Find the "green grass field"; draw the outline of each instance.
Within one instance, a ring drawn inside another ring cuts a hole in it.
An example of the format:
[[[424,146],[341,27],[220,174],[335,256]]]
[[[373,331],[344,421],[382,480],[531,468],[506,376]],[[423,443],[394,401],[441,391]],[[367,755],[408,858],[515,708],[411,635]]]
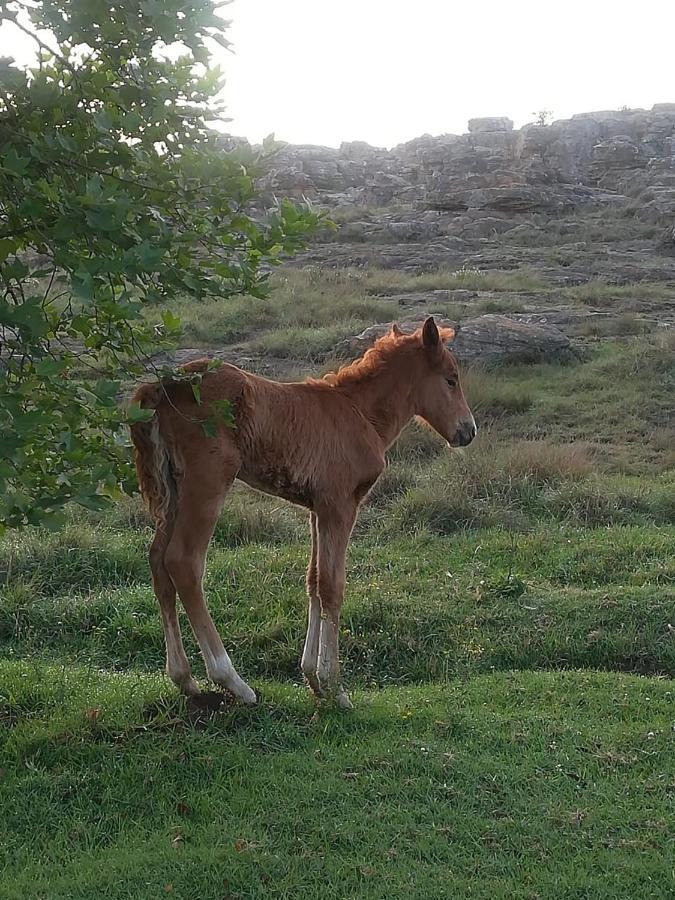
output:
[[[357,526],[350,552],[341,641],[346,678],[357,708],[347,714],[315,704],[298,674],[305,619],[304,574],[309,547],[303,513],[240,487],[233,492],[216,531],[205,583],[209,604],[234,661],[262,698],[254,709],[224,704],[214,711],[186,705],[163,675],[163,638],[146,562],[150,525],[137,499],[98,514],[71,509],[64,529],[9,535],[0,544],[0,900],[99,898],[210,900],[261,898],[527,898],[531,900],[624,900],[675,897],[675,528],[672,341],[657,333],[591,343],[580,363],[467,372],[466,389],[482,429],[474,447],[451,455],[429,431],[414,425],[404,433]],[[357,279],[311,272],[286,275],[274,300],[187,310],[185,343],[250,349],[314,373],[331,366],[329,348],[337,337],[393,317],[391,301],[374,295],[396,290],[394,274]],[[204,670],[186,624],[186,646],[200,679]],[[593,286],[574,300],[610,299],[610,291]],[[525,273],[509,276],[509,287],[534,288]],[[632,300],[623,285],[616,302]]]

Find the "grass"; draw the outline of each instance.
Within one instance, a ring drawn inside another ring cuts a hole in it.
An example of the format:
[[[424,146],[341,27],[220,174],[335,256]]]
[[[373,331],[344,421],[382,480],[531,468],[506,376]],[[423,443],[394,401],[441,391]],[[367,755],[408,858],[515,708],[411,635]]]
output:
[[[650,324],[643,319],[630,313],[621,313],[620,315],[599,319],[591,319],[581,324],[578,330],[578,334],[589,337],[602,337],[647,334],[650,330]]]
[[[182,347],[210,348],[233,345],[242,352],[267,355],[282,359],[295,359],[302,363],[319,362],[331,355],[337,343],[377,322],[389,322],[406,314],[395,300],[381,295],[422,291],[464,289],[499,292],[543,290],[541,278],[528,271],[486,272],[465,269],[454,272],[442,271],[415,276],[381,269],[329,271],[307,268],[287,270],[273,277],[273,299],[245,298],[206,301],[196,304],[188,298],[172,302],[171,311],[182,320]],[[459,319],[484,312],[516,310],[518,304],[512,299],[487,298],[474,308],[435,296],[430,299],[434,312]],[[144,313],[153,325],[160,321],[160,310],[149,306]]]
[[[465,369],[462,376],[462,385],[467,401],[474,412],[483,419],[487,416],[492,417],[502,414],[519,413],[524,412],[534,404],[534,392],[528,384],[515,384],[501,375],[486,371],[478,367]]]
[[[305,623],[304,576],[308,554],[306,514],[242,487],[232,492],[214,535],[205,582],[210,608],[235,662],[263,698],[254,710],[226,705],[209,713],[189,708],[162,676],[164,640],[145,560],[151,525],[137,498],[100,513],[72,511],[65,527],[53,534],[33,529],[0,542],[0,900],[176,897],[185,900],[280,898],[490,898],[622,900],[673,896],[671,807],[675,776],[672,749],[672,698],[675,687],[675,462],[671,422],[674,381],[672,337],[640,334],[628,323],[572,366],[545,364],[463,372],[464,389],[482,430],[466,452],[449,453],[442,439],[420,424],[410,426],[389,454],[389,465],[363,511],[351,543],[341,637],[345,674],[357,708],[347,716],[312,702],[297,670]],[[330,364],[334,342],[375,322],[396,319],[403,307],[383,295],[428,290],[539,291],[538,276],[522,272],[438,272],[416,277],[379,271],[327,273],[310,269],[278,274],[275,300],[176,305],[186,324],[185,346],[224,346],[313,373]],[[642,286],[594,286],[575,289],[578,302],[658,302],[658,289]],[[185,646],[199,679],[205,676],[194,641],[184,621]]]
[[[483,676],[463,685],[398,688],[358,696],[359,708],[347,718],[327,711],[314,718],[306,696],[289,686],[263,685],[264,702],[257,710],[228,709],[195,728],[181,704],[155,677],[115,676],[27,663],[3,663],[1,672],[9,695],[1,709],[12,721],[3,783],[3,898],[133,898],[169,896],[197,898],[383,897],[499,896],[520,897],[667,897],[672,887],[668,793],[674,777],[670,749],[671,698],[668,684],[632,677],[584,673]]]
[[[444,679],[497,669],[589,666],[630,671],[675,673],[673,638],[667,627],[673,600],[675,538],[668,528],[649,524],[592,529],[546,524],[519,535],[500,528],[480,531],[480,542],[457,521],[457,506],[436,506],[428,496],[411,517],[396,509],[396,528],[390,529],[390,514],[369,534],[361,534],[352,547],[344,623],[343,647],[350,681],[366,685]],[[0,621],[0,652],[7,657],[46,657],[120,671],[129,667],[150,673],[161,669],[163,654],[161,626],[144,565],[148,533],[121,533],[103,525],[89,529],[74,525],[60,536],[5,551],[1,566],[12,573],[5,584]],[[298,679],[298,661],[305,614],[302,586],[309,548],[299,530],[292,541],[280,544],[271,529],[254,543],[232,546],[227,536],[217,535],[210,557],[206,587],[215,620],[222,624],[235,657],[247,674]],[[517,574],[527,588],[518,597],[497,589],[486,595],[484,584],[500,585],[510,572]],[[589,643],[588,634],[600,631],[603,640]],[[68,546],[68,567],[60,562]]]
[[[367,297],[357,274],[349,272],[325,272],[309,268],[278,273],[273,278],[273,300],[246,297],[227,300],[213,300],[196,303],[188,298],[174,301],[170,310],[182,320],[182,345],[209,347],[245,341],[268,341],[283,346],[285,339],[291,339],[283,355],[292,356],[296,348],[292,341],[296,334],[305,335],[322,328],[326,334],[337,328],[346,335],[350,328],[363,329],[374,322],[391,321],[397,313],[395,303]],[[151,322],[160,319],[160,309],[149,307],[145,313]]]
[[[537,273],[527,270],[501,271],[483,271],[476,269],[465,268],[454,271],[439,269],[438,271],[412,275],[393,270],[378,270],[370,267],[363,275],[363,280],[367,293],[377,295],[420,291],[464,289],[480,291],[538,291],[546,289],[545,283]]]
[[[570,299],[586,305],[604,307],[611,306],[620,301],[629,300],[645,301],[666,299],[675,297],[675,287],[659,282],[639,282],[628,284],[618,284],[610,283],[602,279],[593,279],[583,284],[568,288],[563,291],[563,296]]]
[[[244,345],[244,349],[248,352],[280,358],[298,359],[304,362],[320,362],[329,356],[339,342],[364,330],[368,324],[365,319],[354,318],[341,321],[339,324],[302,328],[284,328],[264,334]]]

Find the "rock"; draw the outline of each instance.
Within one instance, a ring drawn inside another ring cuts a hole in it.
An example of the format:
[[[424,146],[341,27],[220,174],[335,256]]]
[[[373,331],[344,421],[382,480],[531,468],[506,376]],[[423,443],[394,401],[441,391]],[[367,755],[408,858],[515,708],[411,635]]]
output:
[[[462,238],[493,238],[513,227],[513,223],[507,219],[503,219],[488,215],[477,218],[463,227],[460,233]]]
[[[626,194],[639,202],[641,216],[647,221],[660,222],[672,213],[675,166],[675,104],[664,103],[647,110],[637,109],[583,113],[547,126],[528,125],[517,131],[506,117],[471,118],[467,135],[425,135],[386,151],[357,141],[343,143],[339,149],[308,145],[283,147],[268,163],[268,171],[261,183],[265,200],[271,203],[277,196],[307,197],[330,208],[345,202],[380,207],[394,203],[454,213],[477,209],[501,212],[512,217],[526,211],[554,214],[583,207],[627,204]],[[413,241],[420,227],[399,227],[403,240]],[[220,138],[225,149],[237,139]]]
[[[565,362],[572,360],[577,355],[570,341],[561,331],[549,324],[533,324],[501,315],[487,314],[465,321],[460,325],[440,316],[435,317],[438,324],[457,328],[455,339],[449,346],[460,360],[475,362],[489,366],[518,363]],[[358,335],[341,342],[336,348],[335,355],[342,358],[353,358],[362,354],[376,339],[389,331],[393,322],[371,326]],[[397,322],[405,333],[411,333],[421,326],[429,313],[425,313]]]
[[[525,323],[502,315],[487,314],[463,322],[451,347],[459,359],[477,361],[485,365],[501,365],[510,363],[567,362],[575,358],[576,354],[568,337],[551,325]]]
[[[365,197],[366,202],[378,206],[383,206],[389,204],[400,194],[410,187],[409,183],[401,176],[395,174],[383,172],[378,172],[373,177],[367,187]]]
[[[628,136],[619,136],[599,143],[593,147],[593,161],[595,165],[604,166],[637,167],[640,163],[640,147]]]
[[[338,190],[345,186],[345,183],[338,168],[337,162],[332,160],[312,159],[306,159],[303,165],[304,172],[314,183],[317,188],[329,190]]]
[[[384,230],[385,234],[395,241],[408,241],[415,242],[431,240],[436,238],[443,234],[442,226],[438,222],[430,221],[412,220],[414,221],[392,222],[386,224]]]
[[[659,240],[658,245],[663,252],[671,255],[675,255],[675,226],[669,225],[662,234]]]
[[[342,142],[340,146],[340,155],[348,159],[363,161],[370,160],[387,153],[386,149],[373,147],[364,141],[351,141],[349,142]]]
[[[474,118],[469,120],[468,127],[469,132],[473,134],[483,132],[509,132],[513,130],[513,121],[506,117],[484,117],[482,118]]]
[[[535,244],[539,242],[543,234],[543,230],[530,222],[526,222],[512,227],[508,231],[508,238],[509,242],[526,242],[531,244]]]

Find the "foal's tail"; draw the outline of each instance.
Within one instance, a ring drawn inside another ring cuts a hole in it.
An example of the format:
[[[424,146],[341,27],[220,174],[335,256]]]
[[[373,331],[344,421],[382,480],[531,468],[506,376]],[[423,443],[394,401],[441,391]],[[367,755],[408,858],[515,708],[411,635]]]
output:
[[[173,469],[170,449],[160,428],[159,416],[156,412],[152,419],[146,422],[137,422],[130,425],[131,437],[134,447],[135,464],[141,493],[149,510],[159,529],[165,532],[175,515],[177,500],[177,488]],[[140,404],[141,408],[156,409],[162,398],[165,387],[161,384],[142,384],[134,394],[131,400]]]

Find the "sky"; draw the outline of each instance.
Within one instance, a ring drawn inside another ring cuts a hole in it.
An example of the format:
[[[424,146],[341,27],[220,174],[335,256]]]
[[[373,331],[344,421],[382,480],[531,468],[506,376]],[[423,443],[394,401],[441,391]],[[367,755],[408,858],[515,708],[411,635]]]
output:
[[[337,146],[344,140],[365,140],[374,145],[390,147],[425,133],[463,133],[470,117],[510,116],[518,127],[533,119],[533,112],[546,109],[560,119],[584,111],[651,106],[657,102],[675,102],[674,52],[675,4],[672,0],[565,0],[290,0],[236,0],[222,13],[233,21],[227,37],[234,43],[234,54],[216,47],[214,57],[224,68],[227,78],[225,96],[231,121],[226,130],[256,141],[273,132],[279,140]],[[27,56],[27,45],[10,25],[0,29],[0,55]]]

